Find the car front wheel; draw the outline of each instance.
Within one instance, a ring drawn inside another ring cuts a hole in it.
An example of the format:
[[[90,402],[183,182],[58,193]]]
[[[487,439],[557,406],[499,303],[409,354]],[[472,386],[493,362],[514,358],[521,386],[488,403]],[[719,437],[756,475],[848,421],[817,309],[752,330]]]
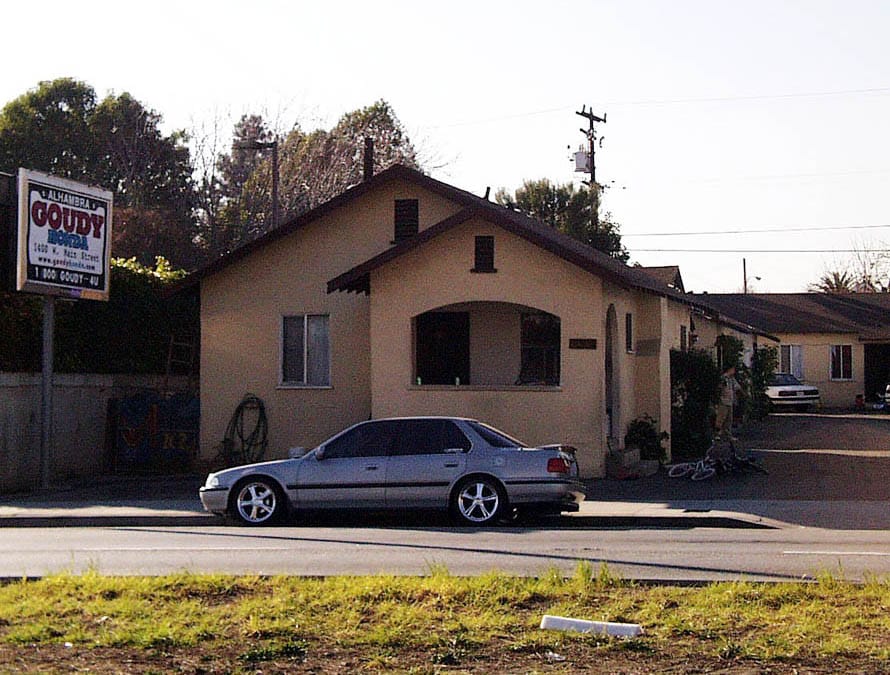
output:
[[[451,508],[454,518],[464,524],[479,526],[495,523],[505,511],[507,507],[507,499],[502,487],[492,479],[485,477],[474,477],[463,481],[458,485],[453,494]]]
[[[235,488],[230,506],[230,513],[242,524],[254,526],[271,524],[281,519],[285,510],[284,496],[276,483],[267,478],[252,478],[241,483]]]

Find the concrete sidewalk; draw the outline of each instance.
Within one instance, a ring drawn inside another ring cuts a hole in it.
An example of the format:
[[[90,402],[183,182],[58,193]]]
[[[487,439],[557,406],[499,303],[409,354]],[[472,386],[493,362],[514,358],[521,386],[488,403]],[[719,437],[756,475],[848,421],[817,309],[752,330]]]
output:
[[[766,476],[748,475],[717,477],[706,483],[696,483],[683,479],[670,479],[663,471],[653,476],[632,480],[592,480],[587,482],[588,496],[579,513],[569,515],[566,526],[635,528],[639,527],[662,528],[728,527],[759,528],[804,526],[832,529],[890,529],[890,507],[886,501],[806,499],[752,498],[751,493],[765,494]],[[203,526],[221,524],[223,520],[204,511],[197,495],[203,476],[167,476],[138,478],[105,477],[88,486],[40,490],[30,494],[0,499],[0,527],[143,526]],[[354,525],[362,526],[361,518],[355,518]]]

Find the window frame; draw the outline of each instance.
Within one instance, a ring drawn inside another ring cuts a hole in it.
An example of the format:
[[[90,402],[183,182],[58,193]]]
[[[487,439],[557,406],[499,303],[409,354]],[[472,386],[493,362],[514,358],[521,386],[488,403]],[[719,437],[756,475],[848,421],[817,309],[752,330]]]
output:
[[[852,344],[830,344],[829,363],[829,376],[831,381],[853,381],[852,352]],[[837,375],[835,369],[836,363],[839,371]],[[846,353],[848,358],[844,358]],[[838,355],[837,361],[835,355]]]
[[[803,346],[799,344],[781,344],[779,347],[779,372],[785,372],[793,375],[799,380],[804,381],[804,375]],[[786,370],[784,366],[786,362],[788,366]]]
[[[520,375],[515,384],[523,386],[533,385],[555,387],[561,386],[562,380],[562,322],[560,317],[543,311],[520,312]],[[539,336],[527,332],[527,328],[532,328],[530,322],[535,321],[537,317],[544,318],[551,323],[550,329],[556,332],[554,342],[544,343],[534,339]],[[529,379],[530,365],[543,364],[543,378]]]
[[[279,388],[307,389],[331,389],[331,348],[330,315],[323,313],[296,313],[294,314],[282,314],[280,319],[279,338]],[[302,380],[293,380],[287,379],[287,336],[286,331],[289,318],[291,320],[302,319]],[[312,359],[319,359],[319,355],[313,356],[314,351],[311,347],[309,337],[309,326],[311,319],[324,318],[326,341],[324,354],[325,362],[322,364],[314,363]],[[312,366],[323,366],[324,376],[323,381],[309,382],[310,374],[315,370]]]

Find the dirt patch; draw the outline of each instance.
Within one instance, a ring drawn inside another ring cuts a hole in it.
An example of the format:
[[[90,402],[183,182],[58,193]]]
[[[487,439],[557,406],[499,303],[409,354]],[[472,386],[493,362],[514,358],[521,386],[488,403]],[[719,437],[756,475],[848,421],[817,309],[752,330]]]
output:
[[[577,673],[646,674],[654,672],[671,674],[706,673],[745,675],[776,673],[824,674],[842,672],[853,672],[868,675],[887,672],[887,663],[859,659],[783,660],[779,663],[767,663],[741,658],[689,657],[683,654],[652,653],[638,643],[629,642],[605,649],[580,644],[568,644],[557,652],[511,651],[497,645],[467,653],[394,651],[385,658],[371,658],[359,651],[308,646],[283,656],[241,644],[211,651],[201,647],[174,650],[67,647],[63,645],[13,647],[0,644],[0,673],[60,673],[85,672],[103,675],[126,673],[179,673],[197,675],[224,673],[313,673],[321,675],[362,672],[484,673]]]

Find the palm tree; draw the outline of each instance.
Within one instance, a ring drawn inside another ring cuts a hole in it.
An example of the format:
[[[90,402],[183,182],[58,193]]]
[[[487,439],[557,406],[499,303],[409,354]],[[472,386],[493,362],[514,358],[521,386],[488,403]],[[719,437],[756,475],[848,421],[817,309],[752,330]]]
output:
[[[818,292],[835,294],[850,293],[856,292],[856,281],[849,271],[834,271],[830,272],[825,272],[817,283],[810,284],[809,290],[813,292]]]

